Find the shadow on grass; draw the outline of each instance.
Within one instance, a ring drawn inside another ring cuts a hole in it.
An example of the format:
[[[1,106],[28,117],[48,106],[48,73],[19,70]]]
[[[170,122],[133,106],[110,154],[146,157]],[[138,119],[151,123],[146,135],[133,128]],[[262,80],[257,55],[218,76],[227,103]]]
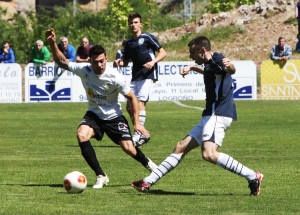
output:
[[[43,186],[47,186],[56,188],[57,187],[64,187],[63,184],[21,184],[21,186],[30,186],[34,187],[37,186],[35,187]]]
[[[121,146],[114,144],[116,145],[93,145],[93,147],[99,148],[97,147],[104,148],[114,148],[118,147],[118,148]],[[79,145],[66,145],[64,146],[71,147],[76,147],[77,148],[78,147],[79,149]]]
[[[136,192],[137,194],[148,195],[169,195],[188,196],[250,196],[247,194],[243,194],[225,193],[221,194],[211,193],[205,193],[185,192],[167,191],[161,190],[152,190],[146,193]],[[0,184],[0,186],[16,186],[35,187],[44,187],[62,188],[64,187],[63,184]],[[118,185],[109,185],[106,187],[126,187],[129,185],[120,184]],[[86,186],[91,188],[94,185],[88,185]],[[125,193],[128,193],[127,190]],[[124,193],[125,192],[122,192],[120,193]],[[61,193],[66,193],[64,192],[63,192]]]
[[[35,187],[41,187],[45,186],[52,187],[63,187],[63,186],[62,182],[61,184],[0,184],[0,186],[25,186],[32,187],[30,186]]]
[[[147,193],[149,195],[181,195],[186,196],[184,195],[189,196],[230,196],[237,195],[232,193],[222,194],[205,193],[184,192],[169,191],[159,190],[152,190]]]
[[[20,186],[35,187],[51,187],[55,188],[60,187],[64,187],[63,184],[63,183],[59,184],[0,184],[0,186]],[[118,185],[109,185],[106,187],[126,187],[129,185],[120,184],[116,184]],[[91,187],[94,185],[87,185],[87,187]]]
[[[156,190],[152,190],[146,193],[149,195],[186,195],[188,196],[197,195],[196,193],[192,192],[180,192],[172,191]]]

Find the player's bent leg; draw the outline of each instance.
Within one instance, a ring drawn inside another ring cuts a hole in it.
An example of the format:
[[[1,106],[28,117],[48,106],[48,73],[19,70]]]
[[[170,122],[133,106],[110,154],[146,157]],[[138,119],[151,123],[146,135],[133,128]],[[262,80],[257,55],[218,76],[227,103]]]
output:
[[[98,160],[94,149],[89,140],[94,134],[94,130],[90,127],[86,125],[81,125],[78,130],[77,135],[78,142],[81,150],[81,153],[85,160],[93,171],[94,171],[97,176],[103,175],[101,176],[106,176],[102,169]]]
[[[149,95],[145,96],[147,95],[143,96],[138,96],[138,100],[139,110],[142,111],[146,111],[146,108],[147,100],[149,97]]]
[[[186,136],[185,138],[177,143],[172,153],[179,154],[183,157],[190,151],[195,148],[199,146],[195,139],[194,138],[190,136]]]
[[[202,153],[202,157],[204,160],[214,164],[216,164],[218,159],[219,154],[217,150],[218,150],[218,145],[213,142],[209,141],[204,141],[206,142],[203,142],[201,147]]]
[[[126,109],[132,121],[132,114],[133,116],[131,106],[129,102],[127,102],[126,105]]]
[[[80,126],[77,131],[77,138],[79,142],[83,142],[88,141],[95,135],[94,132],[93,128],[89,127],[91,126],[85,125],[80,125]]]
[[[137,190],[141,192],[147,192],[149,191],[151,186],[161,179],[164,176],[177,167],[185,155],[191,150],[199,146],[196,141],[195,139],[190,136],[185,137],[182,141],[178,142],[172,153],[153,171],[151,173],[149,176],[141,180],[135,181],[130,184],[133,187]]]
[[[134,148],[133,144],[131,140],[123,140],[119,142],[120,145],[123,151],[127,154],[131,156],[135,156],[137,152],[136,151],[135,146]]]
[[[153,84],[152,80],[147,80],[147,84],[138,86],[138,88],[143,87],[140,90],[138,98],[139,102],[139,110],[140,110],[139,114],[139,118],[140,124],[144,126],[145,125],[146,117],[146,103],[149,97],[149,94],[151,89],[151,85]],[[137,134],[133,136],[133,139],[138,152],[139,149],[137,147],[139,147],[145,144],[150,141],[150,137],[147,137],[140,135]],[[131,185],[133,187],[139,191],[143,192],[147,192],[149,189],[151,185],[147,183],[143,183],[143,180],[139,180],[141,181],[136,183],[132,182]],[[154,164],[149,158],[148,169],[153,171],[157,168],[156,164]],[[141,96],[143,97],[141,99],[140,95]]]
[[[135,132],[132,139],[133,139],[134,145],[140,147],[145,144],[146,144],[150,141],[150,137],[147,137],[142,134],[139,134]],[[146,118],[146,101],[143,101],[139,100],[139,121],[142,126],[145,126]]]
[[[151,159],[146,157],[142,151],[137,147],[134,147],[132,141],[130,140],[123,140],[119,142],[121,146],[123,151],[127,154],[129,155],[139,162],[147,169],[150,171],[154,171],[153,170],[158,167],[157,166]]]
[[[207,161],[217,165],[233,173],[241,176],[247,179],[249,188],[250,188],[250,195],[252,195],[256,196],[260,194],[260,190],[261,184],[263,178],[263,174],[260,172],[255,172],[251,169],[250,169],[232,157],[224,153],[220,153],[216,150],[218,150],[218,146],[212,142],[206,141],[202,143],[202,155],[203,159]]]
[[[245,178],[248,182],[250,190],[250,195],[252,195],[256,196],[260,194],[260,190],[261,184],[263,178],[263,174],[260,172],[256,172],[253,170],[244,165],[230,156],[224,153],[219,153],[218,162],[217,160],[217,165],[227,170]]]

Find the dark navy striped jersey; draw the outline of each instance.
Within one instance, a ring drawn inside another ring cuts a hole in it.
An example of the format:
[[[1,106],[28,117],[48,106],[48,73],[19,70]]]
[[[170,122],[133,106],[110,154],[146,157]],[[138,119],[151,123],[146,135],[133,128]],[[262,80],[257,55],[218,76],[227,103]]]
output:
[[[155,58],[155,51],[158,51],[161,47],[160,43],[158,41],[154,35],[146,33],[141,33],[140,37],[135,38],[131,38],[127,41],[125,45],[123,59],[129,61],[131,60],[133,64],[132,73],[132,81],[135,81],[147,79],[158,80],[158,75],[157,64],[150,70],[147,69],[143,67],[144,64],[151,61]]]
[[[204,63],[205,68],[204,69],[204,81],[206,93],[206,107],[202,115],[205,116],[214,114],[218,116],[222,116],[229,117],[236,121],[237,118],[236,109],[233,97],[234,86],[233,85],[233,80],[230,74],[226,72],[222,61],[224,57],[222,54],[215,52],[212,57],[209,61]]]

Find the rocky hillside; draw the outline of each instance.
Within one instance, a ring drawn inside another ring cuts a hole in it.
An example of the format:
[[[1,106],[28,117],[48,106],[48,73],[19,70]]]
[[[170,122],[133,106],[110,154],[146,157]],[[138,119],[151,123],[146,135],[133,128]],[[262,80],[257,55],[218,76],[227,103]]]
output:
[[[296,22],[289,24],[290,20],[294,20],[294,1],[272,0],[258,0],[255,5],[249,6],[243,6],[236,10],[224,13],[216,14],[204,14],[196,24],[189,24],[182,27],[164,32],[156,33],[160,41],[166,42],[177,39],[184,35],[192,32],[201,35],[201,31],[220,26],[225,26],[234,25],[238,26],[242,29],[242,33],[233,36],[220,41],[212,41],[214,50],[220,51],[230,58],[238,60],[253,60],[258,64],[267,59],[269,59],[270,50],[273,45],[277,44],[278,38],[280,36],[284,36],[287,38],[288,44],[294,48],[297,41],[297,27]],[[299,53],[294,53],[293,56],[294,59],[300,58]],[[167,55],[177,55],[183,53],[176,53],[172,52]]]
[[[243,14],[243,18],[237,18],[236,21],[241,21],[244,32],[226,40],[219,44],[215,44],[215,48],[222,51],[231,58],[244,60],[246,59],[253,60],[259,63],[264,60],[269,58],[270,50],[273,45],[277,44],[278,38],[280,36],[286,36],[288,44],[295,48],[297,40],[297,33],[298,35],[297,25],[289,24],[288,20],[293,20],[295,16],[294,5],[289,3],[283,4],[283,1],[276,1],[281,3],[274,4],[269,7],[256,8],[255,15],[250,18],[250,13]],[[239,14],[243,11],[241,7],[240,10],[233,12],[233,14]],[[293,58],[299,58],[298,54],[295,52]],[[267,1],[259,1],[263,3]],[[263,12],[259,10],[263,8]]]

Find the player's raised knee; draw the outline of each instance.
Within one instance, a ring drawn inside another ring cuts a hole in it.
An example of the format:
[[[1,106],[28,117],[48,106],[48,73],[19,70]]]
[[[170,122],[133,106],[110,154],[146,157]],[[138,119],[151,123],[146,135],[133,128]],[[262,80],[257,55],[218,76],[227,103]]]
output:
[[[217,159],[217,157],[214,153],[207,151],[202,151],[202,158],[206,161],[213,163],[216,163]]]
[[[89,140],[90,138],[88,135],[81,132],[77,132],[77,138],[79,142],[84,142]]]

